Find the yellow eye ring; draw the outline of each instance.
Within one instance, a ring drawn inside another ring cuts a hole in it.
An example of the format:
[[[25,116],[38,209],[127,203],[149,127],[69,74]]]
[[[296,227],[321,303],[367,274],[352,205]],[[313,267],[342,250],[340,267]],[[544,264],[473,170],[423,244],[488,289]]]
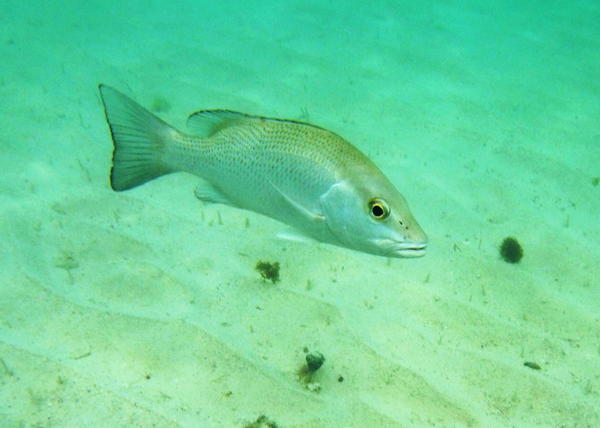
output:
[[[368,207],[369,205],[369,212],[372,217],[377,220],[382,220],[388,217],[390,210],[386,202],[378,198],[374,198],[369,201]]]

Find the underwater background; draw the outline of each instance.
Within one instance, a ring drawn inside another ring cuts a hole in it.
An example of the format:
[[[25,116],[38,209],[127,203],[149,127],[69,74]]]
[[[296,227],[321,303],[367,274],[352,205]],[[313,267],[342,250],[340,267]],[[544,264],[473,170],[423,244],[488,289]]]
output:
[[[448,1],[442,2],[376,1],[87,1],[30,2],[1,0],[0,31],[0,427],[408,427],[600,426],[600,4],[596,1]],[[198,178],[182,173],[169,175],[128,192],[114,193],[109,186],[112,144],[96,86],[102,82],[120,89],[181,130],[189,113],[204,108],[224,108],[260,115],[309,121],[344,136],[369,156],[402,192],[431,241],[425,258],[387,260],[323,244],[294,243],[275,238],[283,225],[256,214],[221,205],[204,205],[193,196]],[[507,263],[499,254],[500,243],[508,236],[516,238],[525,252],[519,263]],[[280,262],[280,282],[265,282],[255,268],[258,261]],[[309,381],[301,374],[307,354],[321,352],[326,360]]]

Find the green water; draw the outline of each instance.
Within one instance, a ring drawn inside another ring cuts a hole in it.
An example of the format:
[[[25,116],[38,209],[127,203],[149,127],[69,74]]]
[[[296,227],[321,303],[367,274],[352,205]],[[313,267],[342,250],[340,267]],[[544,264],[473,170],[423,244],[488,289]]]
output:
[[[20,2],[3,0],[0,17],[0,269],[0,427],[234,427],[257,426],[302,427],[600,426],[600,244],[600,5],[593,1],[559,2],[250,1],[194,2]],[[185,173],[168,175],[127,192],[113,192],[109,185],[112,145],[96,86],[101,82],[118,88],[182,130],[189,112],[216,107],[314,123],[343,136],[369,156],[401,191],[431,241],[425,258],[390,260],[322,244],[277,240],[283,225],[257,214],[218,204],[204,205],[193,196],[198,179]],[[517,238],[525,254],[518,264],[508,264],[499,255],[500,244],[508,235]],[[258,261],[280,263],[279,282],[265,282],[255,268]],[[320,352],[326,361],[312,376],[306,376],[306,355]]]

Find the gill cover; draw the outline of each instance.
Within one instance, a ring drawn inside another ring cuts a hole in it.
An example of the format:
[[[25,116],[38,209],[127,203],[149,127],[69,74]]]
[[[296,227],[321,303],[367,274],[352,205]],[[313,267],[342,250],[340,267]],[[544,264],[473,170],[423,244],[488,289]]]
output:
[[[369,222],[371,221],[368,217],[367,207],[355,187],[344,181],[340,181],[331,186],[329,190],[321,196],[320,200],[325,219],[330,230],[334,237],[339,241],[339,245],[372,253],[376,250],[369,243],[369,236],[372,231]]]

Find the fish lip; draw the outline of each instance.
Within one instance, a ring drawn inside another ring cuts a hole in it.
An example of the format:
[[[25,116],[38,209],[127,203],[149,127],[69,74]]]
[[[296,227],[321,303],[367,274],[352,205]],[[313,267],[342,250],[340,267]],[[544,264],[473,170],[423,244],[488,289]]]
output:
[[[426,250],[427,249],[424,248],[420,249],[402,249],[394,251],[393,255],[397,257],[408,258],[415,258],[422,257],[426,254]]]
[[[414,258],[423,256],[426,254],[427,242],[394,241],[389,239],[382,239],[374,241],[378,246],[384,250],[385,254],[390,257]]]

